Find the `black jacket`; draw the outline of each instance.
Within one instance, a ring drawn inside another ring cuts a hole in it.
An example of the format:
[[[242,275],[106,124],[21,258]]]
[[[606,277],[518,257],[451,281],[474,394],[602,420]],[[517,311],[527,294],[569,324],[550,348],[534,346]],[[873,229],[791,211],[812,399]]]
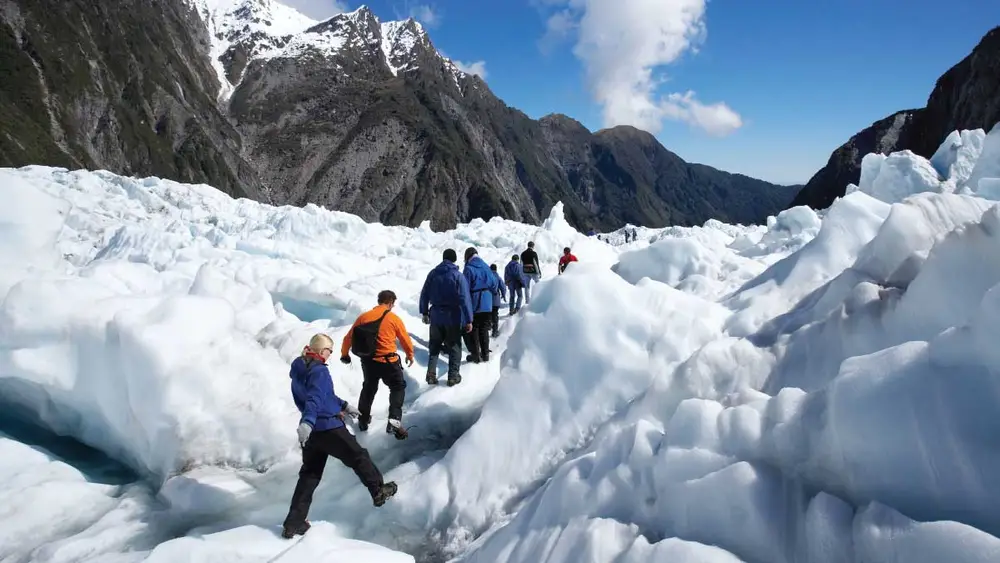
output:
[[[524,275],[525,274],[540,274],[540,267],[537,255],[535,251],[529,248],[522,252],[520,256]]]

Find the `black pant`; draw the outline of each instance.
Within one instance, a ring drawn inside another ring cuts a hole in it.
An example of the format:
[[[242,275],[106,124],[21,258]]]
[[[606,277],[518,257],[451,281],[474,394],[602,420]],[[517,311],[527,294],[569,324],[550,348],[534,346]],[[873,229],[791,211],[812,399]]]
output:
[[[471,333],[464,333],[465,344],[473,358],[478,359],[482,359],[488,356],[489,352],[490,336],[490,330],[492,319],[492,311],[476,313],[473,316],[473,329]]]
[[[372,404],[377,393],[380,381],[385,383],[389,390],[389,418],[402,421],[402,408],[405,397],[405,389],[406,385],[402,366],[398,357],[391,361],[382,362],[364,358],[361,363],[363,374],[363,385],[359,400],[358,409],[365,420],[370,420]]]
[[[334,429],[312,432],[302,451],[303,460],[297,483],[292,496],[289,511],[283,525],[288,528],[298,527],[305,521],[312,502],[313,494],[320,482],[329,456],[335,457],[346,466],[352,469],[369,491],[373,498],[377,495],[383,483],[383,477],[372,461],[368,453],[343,426]]]
[[[498,331],[499,321],[499,313],[500,307],[494,306],[492,311],[491,318],[491,327],[493,332],[495,333]]]
[[[462,347],[462,335],[465,327],[446,325],[437,325],[431,324],[429,331],[428,351],[429,355],[427,369],[428,373],[436,376],[436,371],[439,355],[443,352],[449,356],[448,371],[448,378],[452,380],[456,379],[460,371]]]

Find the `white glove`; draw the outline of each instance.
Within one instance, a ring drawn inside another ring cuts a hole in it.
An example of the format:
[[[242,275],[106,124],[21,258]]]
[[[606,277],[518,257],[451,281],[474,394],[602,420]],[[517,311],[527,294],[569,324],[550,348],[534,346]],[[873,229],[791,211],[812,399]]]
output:
[[[348,403],[343,410],[348,415],[357,420],[361,415],[360,411],[354,406]]]
[[[312,427],[306,422],[302,422],[298,425],[297,432],[300,447],[304,448],[307,441],[312,431]]]

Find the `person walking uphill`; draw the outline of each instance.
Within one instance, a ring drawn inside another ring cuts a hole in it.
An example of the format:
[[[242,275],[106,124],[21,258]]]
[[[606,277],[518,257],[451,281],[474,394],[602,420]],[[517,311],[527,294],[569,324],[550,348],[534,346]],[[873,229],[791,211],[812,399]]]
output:
[[[578,262],[577,258],[571,253],[571,249],[569,247],[565,247],[563,256],[561,256],[558,263],[558,267],[559,275],[563,273],[570,262]]]
[[[419,300],[419,311],[425,324],[429,324],[428,359],[426,380],[429,385],[437,385],[436,367],[440,353],[444,351],[449,356],[448,375],[448,386],[454,386],[461,382],[460,370],[462,347],[462,335],[473,330],[473,314],[468,282],[456,266],[457,254],[454,249],[446,249],[443,253],[441,263],[429,272],[422,288]]]
[[[359,316],[343,339],[341,351],[341,363],[351,364],[350,351],[362,359],[363,384],[358,407],[360,412],[359,427],[360,431],[367,431],[371,420],[371,407],[378,390],[379,382],[384,382],[389,389],[389,419],[385,430],[400,440],[407,438],[407,432],[402,426],[402,407],[405,397],[405,384],[404,373],[396,347],[397,339],[405,352],[407,366],[412,366],[414,358],[414,347],[403,322],[392,310],[396,301],[395,292],[384,290],[377,295],[378,305]]]
[[[297,430],[299,444],[302,449],[302,463],[287,515],[283,523],[282,535],[285,539],[304,534],[310,527],[307,517],[314,493],[323,475],[328,456],[334,457],[353,470],[371,494],[374,506],[380,507],[397,492],[396,482],[384,482],[382,475],[372,461],[366,449],[360,446],[353,435],[346,429],[343,418],[345,414],[354,417],[361,415],[358,410],[335,394],[327,362],[333,351],[333,340],[325,334],[316,334],[304,348],[301,356],[292,361],[290,370],[291,388],[294,403],[302,415]]]
[[[531,284],[540,281],[541,277],[541,270],[537,255],[534,249],[534,242],[530,240],[527,244],[527,249],[520,254],[520,261],[522,265],[524,277],[524,292],[525,304],[530,304],[531,292]]]
[[[506,300],[507,290],[503,279],[498,277],[499,281],[497,287],[493,292],[493,302],[491,322],[492,334],[490,335],[494,338],[498,337],[499,319],[499,311],[501,303]],[[490,267],[491,270],[496,276],[497,268],[496,264],[491,264]]]
[[[513,254],[505,269],[504,278],[510,293],[509,306],[509,315],[513,315],[517,313],[521,307],[522,295],[522,290],[528,283],[517,254]]]
[[[473,331],[465,334],[465,343],[470,353],[466,360],[475,363],[489,361],[490,328],[492,313],[492,293],[499,283],[499,279],[478,255],[476,247],[468,247],[465,252],[465,265],[462,273],[468,282],[472,305],[473,317]]]

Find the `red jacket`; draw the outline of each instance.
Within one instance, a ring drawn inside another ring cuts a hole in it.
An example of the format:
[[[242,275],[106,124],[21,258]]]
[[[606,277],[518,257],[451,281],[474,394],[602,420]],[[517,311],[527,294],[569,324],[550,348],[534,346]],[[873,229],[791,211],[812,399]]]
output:
[[[560,274],[562,273],[570,262],[574,262],[578,261],[576,257],[571,253],[569,254],[565,254],[560,257],[558,264]]]

